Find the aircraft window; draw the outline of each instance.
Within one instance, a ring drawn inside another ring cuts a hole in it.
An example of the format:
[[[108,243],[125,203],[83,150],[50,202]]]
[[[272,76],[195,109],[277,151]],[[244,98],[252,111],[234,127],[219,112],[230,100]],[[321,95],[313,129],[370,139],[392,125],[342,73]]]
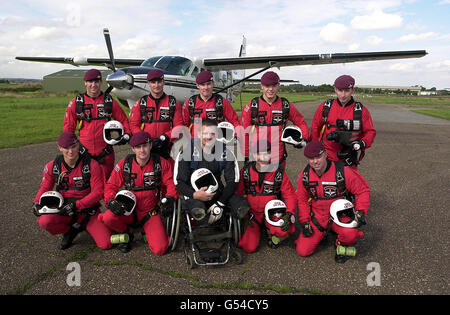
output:
[[[165,56],[155,64],[153,65],[156,67],[167,71],[173,74],[178,75],[186,75],[189,71],[193,64],[192,61],[186,58],[177,56]]]
[[[199,68],[197,67],[196,66],[192,72],[191,76],[194,77],[196,77],[197,76],[199,72]]]
[[[162,56],[156,56],[145,60],[141,65],[142,66],[153,67],[156,62],[160,59],[161,59]]]

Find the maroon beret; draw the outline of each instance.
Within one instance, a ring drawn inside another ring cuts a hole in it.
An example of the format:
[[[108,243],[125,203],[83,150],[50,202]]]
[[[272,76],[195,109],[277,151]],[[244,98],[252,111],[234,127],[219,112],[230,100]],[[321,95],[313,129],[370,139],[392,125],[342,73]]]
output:
[[[58,138],[58,144],[59,146],[64,148],[68,148],[74,144],[78,142],[78,139],[74,132],[66,131],[64,132],[62,132]]]
[[[157,69],[152,69],[154,70],[150,70],[147,75],[147,81],[158,80],[164,79],[164,74],[161,70]]]
[[[304,154],[306,157],[311,159],[316,157],[323,153],[325,150],[325,148],[322,142],[317,140],[313,140],[307,144],[304,150]]]
[[[271,143],[269,140],[263,139],[258,139],[258,140],[253,142],[251,147],[252,151],[250,151],[254,154],[262,152],[271,152]]]
[[[354,88],[355,83],[355,79],[349,75],[342,75],[336,79],[334,83],[334,87],[338,89],[347,89]]]
[[[130,146],[134,147],[145,143],[149,143],[151,141],[151,137],[150,134],[144,131],[140,131],[132,136],[129,142]]]
[[[261,84],[268,86],[269,85],[274,85],[278,84],[280,79],[276,72],[271,71],[267,71],[261,78]]]
[[[84,76],[84,81],[88,81],[100,79],[100,80],[102,79],[102,75],[100,71],[96,69],[91,69],[87,71]]]
[[[196,83],[198,84],[202,84],[207,82],[211,80],[213,76],[211,72],[207,71],[203,71],[199,73],[196,78]]]

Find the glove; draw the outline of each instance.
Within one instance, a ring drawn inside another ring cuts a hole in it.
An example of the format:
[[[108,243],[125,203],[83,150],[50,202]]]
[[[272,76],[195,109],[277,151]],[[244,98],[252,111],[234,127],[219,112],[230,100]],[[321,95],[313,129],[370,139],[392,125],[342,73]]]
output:
[[[302,222],[304,223],[300,223],[302,230],[303,236],[308,237],[313,236],[311,235],[315,232],[314,231],[312,227],[309,222]]]
[[[41,214],[40,215],[39,210],[43,207],[38,203],[33,203],[32,210],[33,214],[37,217],[39,217]]]
[[[281,230],[285,232],[288,231],[290,227],[290,223],[292,223],[292,214],[288,212],[279,220],[283,220],[283,225],[281,225]]]
[[[366,218],[363,211],[361,210],[357,210],[355,213],[355,219],[358,224],[357,227],[359,227],[367,224],[366,219]]]
[[[223,213],[224,207],[225,205],[218,201],[211,205],[207,212],[208,213],[210,214],[208,221],[208,224],[211,224],[219,220],[221,217]]]
[[[155,149],[160,149],[167,145],[169,141],[169,137],[166,135],[164,134],[160,136],[160,137],[153,140],[153,145]]]
[[[60,210],[59,214],[65,216],[72,216],[73,214],[76,210],[76,206],[75,202],[68,202],[67,204],[63,205],[60,209]]]
[[[174,198],[171,196],[167,196],[161,200],[161,215],[165,218],[170,216],[173,211],[174,207]]]
[[[112,199],[107,202],[107,207],[115,214],[120,216],[125,214],[125,207],[123,203],[119,201]]]
[[[306,139],[302,139],[300,142],[300,143],[294,145],[294,148],[301,149],[305,147],[308,141]]]
[[[363,150],[365,147],[366,146],[364,141],[360,140],[362,141],[357,140],[355,142],[354,140],[351,144],[352,149],[355,151]]]
[[[116,144],[119,145],[124,145],[129,142],[130,136],[128,134],[124,134],[122,137],[122,139]]]

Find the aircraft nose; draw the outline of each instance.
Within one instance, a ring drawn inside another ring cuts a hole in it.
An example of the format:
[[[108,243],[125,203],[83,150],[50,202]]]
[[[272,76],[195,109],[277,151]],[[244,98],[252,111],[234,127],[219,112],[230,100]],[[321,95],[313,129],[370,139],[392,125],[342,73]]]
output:
[[[133,86],[134,80],[132,76],[128,74],[121,70],[112,73],[107,76],[106,80],[109,85],[115,88],[120,89],[131,89]]]

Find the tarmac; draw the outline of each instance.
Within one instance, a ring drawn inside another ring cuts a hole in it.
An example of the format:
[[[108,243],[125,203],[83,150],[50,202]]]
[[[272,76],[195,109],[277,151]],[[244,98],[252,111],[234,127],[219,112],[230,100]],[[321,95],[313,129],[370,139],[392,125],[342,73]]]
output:
[[[366,225],[361,228],[366,235],[356,243],[357,255],[342,265],[334,261],[334,238],[331,234],[317,249],[313,255],[305,258],[298,256],[290,240],[276,249],[269,248],[264,239],[255,253],[244,255],[244,262],[239,265],[231,262],[221,267],[200,267],[190,270],[185,260],[182,236],[176,250],[159,257],[150,252],[138,232],[131,251],[125,255],[115,248],[104,251],[97,249],[91,237],[85,231],[79,235],[71,248],[62,251],[57,248],[62,236],[53,236],[40,228],[30,208],[39,186],[44,165],[58,154],[56,142],[52,142],[0,150],[1,187],[0,200],[2,215],[0,222],[0,294],[51,295],[220,295],[225,296],[256,295],[284,295],[335,294],[358,295],[449,295],[449,217],[448,213],[450,173],[450,121],[414,114],[407,106],[363,103],[371,111],[377,133],[373,146],[368,149],[359,169],[371,187],[371,202]],[[287,173],[296,188],[299,172],[307,165],[302,150],[288,148]],[[318,102],[296,103],[310,126]],[[126,146],[116,149],[116,162],[131,150]]]

